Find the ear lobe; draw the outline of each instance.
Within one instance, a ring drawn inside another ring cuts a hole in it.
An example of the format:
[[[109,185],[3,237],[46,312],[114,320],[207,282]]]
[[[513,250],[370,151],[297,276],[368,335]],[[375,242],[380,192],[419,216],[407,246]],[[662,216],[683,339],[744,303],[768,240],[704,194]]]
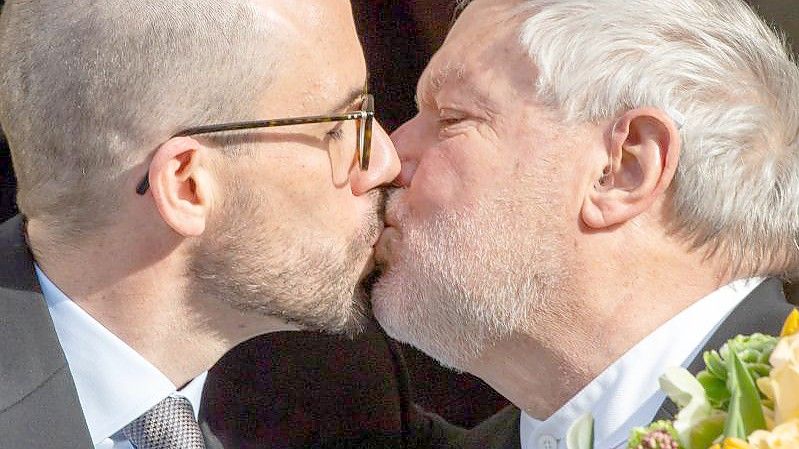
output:
[[[206,149],[195,140],[188,137],[177,137],[169,140],[158,149],[150,165],[149,179],[153,197],[160,214],[165,222],[176,232],[185,237],[200,236],[204,231],[211,206],[212,178],[204,162]]]
[[[661,110],[654,108],[640,108],[629,111],[617,120],[611,129],[607,148],[610,162],[603,168],[610,173],[599,175],[595,184],[586,195],[581,212],[583,221],[590,228],[601,229],[625,223],[649,209],[656,199],[662,195],[671,183],[675,173],[681,147],[679,133],[673,121]]]

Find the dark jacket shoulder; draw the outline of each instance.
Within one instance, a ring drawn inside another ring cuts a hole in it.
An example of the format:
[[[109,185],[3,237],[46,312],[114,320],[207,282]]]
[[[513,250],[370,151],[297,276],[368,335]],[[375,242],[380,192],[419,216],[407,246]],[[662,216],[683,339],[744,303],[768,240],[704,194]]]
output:
[[[521,413],[520,409],[514,406],[508,406],[479,425],[469,431],[462,439],[461,446],[465,449],[516,449],[521,447],[520,436],[520,423]]]
[[[67,448],[92,448],[92,444],[79,402],[72,377],[35,275],[33,259],[24,238],[24,220],[20,217],[16,217],[0,225],[0,343],[0,443],[0,448],[19,448],[28,447],[60,449]]]

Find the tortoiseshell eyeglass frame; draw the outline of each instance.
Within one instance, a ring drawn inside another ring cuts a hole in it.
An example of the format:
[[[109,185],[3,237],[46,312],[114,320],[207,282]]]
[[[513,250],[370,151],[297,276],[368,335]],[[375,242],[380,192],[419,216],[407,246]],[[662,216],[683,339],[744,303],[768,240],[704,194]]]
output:
[[[356,149],[358,157],[360,169],[364,171],[368,170],[370,160],[374,115],[374,97],[370,94],[364,94],[360,110],[344,114],[300,117],[229,123],[214,125],[207,125],[189,128],[174,134],[172,138],[229,131],[233,131],[284,126],[354,120],[358,120],[357,125],[358,136]],[[149,188],[149,171],[137,186],[136,192],[140,195],[144,195]]]

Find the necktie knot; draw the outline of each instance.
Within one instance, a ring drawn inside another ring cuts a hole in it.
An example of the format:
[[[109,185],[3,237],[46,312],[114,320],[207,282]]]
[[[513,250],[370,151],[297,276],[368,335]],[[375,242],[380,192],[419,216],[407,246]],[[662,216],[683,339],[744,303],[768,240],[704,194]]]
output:
[[[186,398],[179,396],[169,396],[157,404],[148,411],[132,422],[123,429],[123,433],[137,449],[205,449],[204,440],[198,424],[194,416],[192,405]]]

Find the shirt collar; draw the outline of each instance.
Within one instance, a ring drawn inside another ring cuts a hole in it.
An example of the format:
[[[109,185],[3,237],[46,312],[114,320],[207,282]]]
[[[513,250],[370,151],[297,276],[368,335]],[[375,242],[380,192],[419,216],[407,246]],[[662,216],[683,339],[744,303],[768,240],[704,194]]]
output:
[[[688,366],[715,331],[742,300],[762,282],[765,278],[751,278],[735,281],[717,290],[688,307],[631,348],[549,418],[543,421],[537,420],[522,412],[520,426],[522,449],[565,449],[565,435],[570,425],[581,416],[590,412],[595,419],[595,447],[612,449],[624,444],[632,428],[650,423],[667,396],[659,388],[659,378],[669,366]]]
[[[80,403],[93,441],[95,445],[110,437],[169,395],[176,394],[186,397],[191,402],[196,418],[199,413],[202,392],[207,372],[200,375],[178,392],[175,385],[160,371],[66,296],[44,273],[37,265],[35,270],[58,336],[72,374]]]

